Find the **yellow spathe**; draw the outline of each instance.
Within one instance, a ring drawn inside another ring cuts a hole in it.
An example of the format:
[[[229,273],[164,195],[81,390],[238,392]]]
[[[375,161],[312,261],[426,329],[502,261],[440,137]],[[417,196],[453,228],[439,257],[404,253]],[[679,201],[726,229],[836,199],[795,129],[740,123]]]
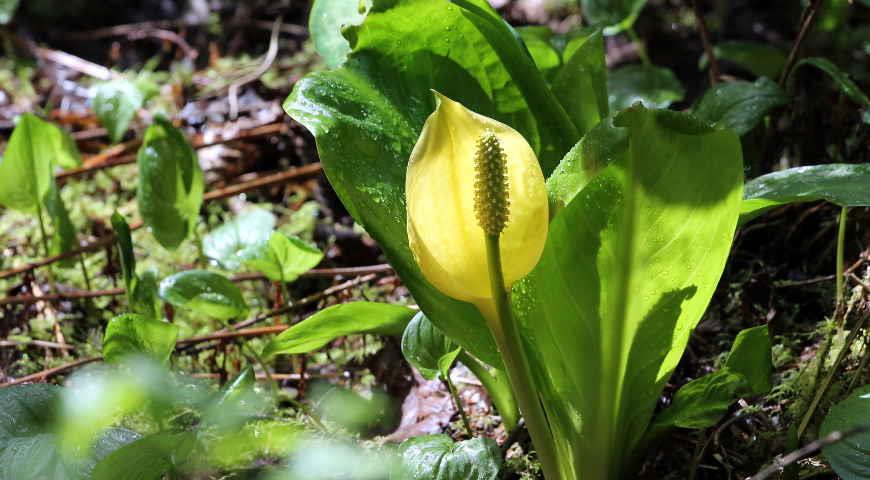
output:
[[[509,206],[508,222],[500,237],[500,251],[505,283],[508,287],[531,271],[538,262],[546,240],[548,224],[548,201],[544,178],[534,152],[523,136],[507,125],[470,111],[462,105],[436,92],[436,109],[428,118],[411,155],[406,178],[407,224],[410,247],[417,262],[427,280],[448,296],[477,304],[492,298],[486,252],[485,235],[475,216],[475,157],[478,140],[487,130],[495,134],[506,156]]]

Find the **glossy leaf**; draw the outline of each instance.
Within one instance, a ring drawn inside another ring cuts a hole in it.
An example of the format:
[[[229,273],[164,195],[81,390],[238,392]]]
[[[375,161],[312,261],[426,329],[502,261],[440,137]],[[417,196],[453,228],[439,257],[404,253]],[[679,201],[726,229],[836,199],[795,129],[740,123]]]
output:
[[[0,204],[12,209],[32,213],[36,213],[54,185],[53,163],[56,153],[55,145],[46,139],[51,138],[51,125],[32,114],[23,114],[12,133],[3,156],[0,160]]]
[[[401,343],[402,353],[406,360],[413,366],[426,378],[431,380],[437,377],[442,370],[439,363],[444,358],[449,356],[451,365],[460,348],[452,340],[448,338],[429,321],[422,312],[418,312],[404,330]]]
[[[302,274],[318,265],[323,257],[323,252],[296,237],[290,237],[280,232],[273,232],[267,242],[262,242],[256,247],[252,248],[244,262],[247,267],[263,273],[266,277],[273,281],[290,282],[294,281]]]
[[[161,281],[159,289],[159,296],[164,300],[177,307],[188,309],[200,314],[223,320],[243,317],[247,314],[248,308],[238,287],[231,281],[222,275],[212,272],[201,270],[189,270],[172,275]]]
[[[181,466],[193,451],[195,446],[196,438],[195,434],[190,432],[180,433],[167,433],[152,434],[128,444],[116,450],[107,456],[95,466],[92,476],[93,480],[130,480],[159,479],[166,473]]]
[[[131,230],[125,218],[115,210],[111,217],[111,222],[119,249],[122,274],[124,281],[125,289],[129,298],[132,293],[136,276],[136,263],[133,248]]]
[[[844,480],[865,480],[870,477],[870,432],[866,431],[854,435],[843,440],[823,447],[823,454],[835,472]],[[834,432],[846,432],[853,429],[870,425],[870,384],[854,391],[849,397],[832,407],[825,418],[821,426],[820,436],[826,436]]]
[[[607,76],[604,51],[604,44],[601,30],[596,30],[579,36],[569,41],[563,52],[564,64],[555,74],[551,82],[553,92],[582,136],[603,119],[609,115]]]
[[[639,102],[648,108],[666,108],[674,102],[682,100],[685,94],[683,87],[671,70],[663,67],[639,65],[629,65],[612,70],[608,76],[609,105],[611,111],[617,111],[625,109]]]
[[[532,371],[538,373],[538,391],[550,422],[551,443],[537,448],[553,448],[561,459],[560,474],[566,478],[622,478],[627,458],[646,429],[661,390],[679,360],[691,332],[705,310],[723,270],[737,222],[743,181],[740,142],[732,132],[715,130],[685,114],[634,107],[618,116],[614,124],[628,130],[628,154],[615,160],[592,179],[552,220],[547,245],[536,269],[513,289],[514,314],[521,323]],[[701,158],[708,168],[696,168]]]
[[[860,89],[856,83],[843,71],[836,65],[827,59],[818,57],[811,57],[800,60],[795,66],[795,70],[802,66],[813,66],[827,74],[832,79],[839,90],[859,105],[866,108],[870,106],[870,97]]]
[[[729,61],[748,71],[758,77],[778,78],[785,64],[787,52],[779,47],[766,43],[739,41],[725,41],[714,46],[714,53],[718,59]],[[699,69],[707,68],[708,60],[705,53],[699,60]]]
[[[350,47],[347,41],[341,33],[342,28],[349,25],[359,25],[365,17],[366,12],[371,4],[371,0],[316,0],[312,5],[309,17],[309,29],[315,48],[328,68],[335,68],[342,64],[350,51]]]
[[[399,450],[407,480],[498,480],[502,462],[502,457],[497,444],[490,438],[475,438],[455,443],[448,435],[441,434],[414,437],[402,443]]]
[[[546,75],[561,66],[561,57],[551,43],[553,34],[549,27],[543,26],[525,26],[514,29],[520,37],[539,71]]]
[[[203,237],[203,253],[209,258],[217,262],[224,268],[228,270],[238,270],[244,262],[261,243],[268,241],[275,227],[276,221],[275,216],[267,210],[256,208],[241,214],[236,218],[222,225]]]
[[[773,387],[771,378],[773,371],[772,344],[767,324],[743,330],[738,334],[726,360],[724,367],[736,373],[741,374],[746,377],[751,395],[760,395],[768,392]]]
[[[383,303],[367,302],[354,302],[345,304],[335,305],[321,310],[286,330],[273,339],[264,349],[263,356],[267,358],[280,354],[292,354],[307,353],[319,349],[338,337],[354,334],[364,334],[401,335],[408,323],[416,312],[408,307]]]
[[[737,398],[749,389],[749,384],[745,376],[725,368],[689,382],[678,390],[672,399],[671,404],[656,417],[655,424],[651,427],[653,430],[676,427],[692,429],[703,429],[714,425],[720,421]]]
[[[591,25],[609,27],[605,32],[610,35],[631,27],[645,4],[647,0],[579,0],[584,17]]]
[[[158,119],[146,132],[137,159],[139,174],[137,201],[142,218],[160,244],[169,249],[174,249],[185,239],[195,226],[203,196],[203,175],[195,152],[187,142],[182,133],[165,120]]]
[[[99,84],[95,89],[93,103],[94,110],[101,124],[106,128],[113,143],[117,143],[122,139],[137,111],[143,106],[145,99],[142,93],[133,82],[125,79],[117,79]]]
[[[174,349],[178,334],[178,326],[137,314],[125,314],[116,317],[109,321],[106,328],[103,345],[103,357],[107,363],[116,363],[125,357],[131,355],[147,355],[162,363],[167,363]]]
[[[867,187],[870,183],[870,164],[827,164],[792,168],[760,176],[746,183],[744,191],[744,200],[741,211],[741,223],[751,220],[770,208],[791,203],[825,200],[843,207],[870,206],[870,191]]]
[[[741,136],[748,133],[768,115],[771,111],[788,103],[789,98],[777,84],[767,78],[761,78],[752,83],[743,81],[724,82],[718,84],[706,92],[694,107],[692,112],[699,118],[723,127],[732,129]]]
[[[539,151],[552,151],[554,159],[562,156],[554,144],[540,141],[539,127],[515,81],[487,40],[457,8],[445,0],[404,0],[375,5],[360,27],[348,30],[353,50],[345,64],[336,71],[311,73],[298,82],[284,106],[286,111],[314,134],[326,174],[343,203],[356,220],[375,238],[430,320],[474,355],[490,364],[500,364],[495,344],[481,316],[473,306],[450,299],[437,291],[422,278],[407,244],[404,189],[407,161],[425,120],[434,108],[431,88],[479,113],[513,126]]]

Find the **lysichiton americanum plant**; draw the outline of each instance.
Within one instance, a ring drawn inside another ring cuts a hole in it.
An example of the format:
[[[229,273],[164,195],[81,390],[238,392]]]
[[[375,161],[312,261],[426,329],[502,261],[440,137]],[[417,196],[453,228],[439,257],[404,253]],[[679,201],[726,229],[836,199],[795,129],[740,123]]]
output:
[[[429,320],[466,352],[507,375],[548,480],[629,478],[649,438],[653,413],[663,387],[683,353],[688,337],[704,312],[725,265],[740,212],[743,180],[739,137],[686,114],[635,106],[611,116],[608,107],[601,31],[578,32],[553,43],[560,66],[542,75],[516,33],[482,0],[399,0],[374,2],[366,13],[332,34],[349,45],[332,70],[313,73],[298,81],[284,109],[314,134],[326,175],[349,211],[377,241]]]

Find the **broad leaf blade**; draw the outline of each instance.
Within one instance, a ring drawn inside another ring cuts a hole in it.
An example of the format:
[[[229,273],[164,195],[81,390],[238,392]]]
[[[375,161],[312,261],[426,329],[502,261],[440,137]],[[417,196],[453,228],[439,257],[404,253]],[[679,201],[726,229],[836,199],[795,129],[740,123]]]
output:
[[[316,0],[312,5],[309,17],[309,29],[316,51],[323,59],[327,67],[334,68],[342,64],[350,51],[350,47],[340,30],[349,25],[359,25],[365,17],[366,12],[371,4],[371,0],[364,1],[358,0]]]
[[[400,448],[404,470],[408,480],[498,480],[502,462],[501,454],[494,440],[487,438],[475,438],[455,443],[449,436],[441,434],[415,437],[403,442]]]
[[[624,459],[643,434],[662,388],[680,358],[691,330],[701,318],[725,265],[737,221],[742,183],[742,166],[739,139],[731,132],[714,130],[688,116],[664,111],[655,112],[636,107],[618,116],[616,124],[629,130],[629,152],[596,175],[551,222],[548,241],[538,267],[513,289],[514,313],[522,324],[533,371],[540,372],[539,387],[559,454],[573,470],[563,465],[563,474],[591,478],[620,478]],[[702,158],[706,168],[696,168]]]
[[[760,395],[769,391],[772,387],[771,376],[773,371],[772,344],[767,324],[743,330],[738,334],[726,360],[725,367],[736,373],[742,374],[748,380],[749,394]]]
[[[273,281],[288,282],[294,281],[302,274],[318,265],[323,257],[323,252],[296,237],[289,237],[280,232],[273,232],[268,242],[261,243],[246,254],[245,265],[264,274],[268,278]]]
[[[412,309],[397,305],[369,302],[355,302],[327,307],[286,330],[272,340],[264,349],[263,356],[269,358],[279,354],[293,354],[306,353],[319,349],[338,337],[353,334],[370,333],[388,335],[400,335],[415,313]]]
[[[147,130],[137,157],[139,172],[139,180],[137,194],[137,201],[140,213],[144,222],[150,229],[160,244],[169,249],[177,248],[195,226],[203,196],[203,175],[195,152],[187,142],[182,133],[166,120],[159,119]]]
[[[93,107],[100,122],[108,131],[111,142],[116,143],[122,139],[129,125],[139,108],[141,108],[145,100],[144,96],[134,83],[125,79],[117,79],[99,84],[95,89]]]
[[[792,168],[760,176],[746,183],[744,194],[744,200],[741,210],[741,223],[745,223],[771,208],[790,203],[825,200],[843,207],[870,206],[870,168],[870,164],[827,164]]]
[[[196,442],[196,437],[194,433],[158,433],[139,439],[116,450],[107,456],[94,467],[92,479],[97,480],[132,480],[159,479],[166,473],[182,465],[194,450]]]
[[[103,349],[103,357],[107,363],[117,363],[125,357],[132,355],[148,355],[163,364],[167,363],[174,349],[178,334],[178,326],[136,314],[124,314],[110,320],[106,328]]]
[[[418,312],[404,330],[401,345],[403,356],[413,366],[427,379],[433,379],[438,376],[440,370],[439,361],[446,356],[450,355],[458,349],[456,344],[448,338],[429,321],[422,312]],[[454,360],[456,355],[451,355]]]
[[[674,396],[671,404],[656,417],[655,424],[650,428],[654,431],[676,427],[691,429],[701,429],[710,427],[719,422],[734,402],[741,394],[749,389],[749,384],[745,376],[725,368],[694,380],[681,387]]]
[[[719,83],[705,93],[694,107],[692,112],[699,118],[726,128],[730,128],[740,135],[744,135],[753,129],[771,111],[788,103],[789,98],[777,84],[767,78],[761,78],[752,83],[741,81]]]
[[[564,64],[555,75],[551,83],[554,95],[558,98],[581,135],[585,134],[609,114],[607,83],[607,73],[605,61],[603,36],[600,29],[573,39],[566,46],[564,53]]]
[[[12,133],[3,156],[0,160],[0,204],[12,209],[32,213],[36,213],[49,192],[54,182],[52,167],[56,151],[50,132],[53,126],[31,114],[23,114]]]
[[[197,313],[222,320],[226,320],[242,317],[247,314],[248,308],[238,287],[231,281],[222,275],[212,272],[201,270],[190,270],[171,275],[160,282],[159,293],[160,297],[174,306],[192,310]]]
[[[824,447],[822,451],[825,457],[830,463],[834,471],[844,480],[865,480],[870,477],[870,432],[865,431],[838,442]],[[832,407],[822,423],[820,435],[825,437],[835,431],[844,432],[860,427],[867,427],[870,423],[870,384],[857,390],[846,399]]]
[[[630,65],[615,69],[608,74],[609,103],[611,111],[619,111],[630,107],[640,101],[646,108],[665,108],[678,101],[683,99],[685,92],[681,84],[672,71],[664,67],[640,65]]]
[[[268,241],[276,224],[275,215],[264,209],[256,208],[241,214],[236,218],[222,225],[203,237],[203,253],[209,258],[217,262],[224,268],[231,270],[238,270],[246,258],[250,256],[251,250],[260,244]]]
[[[861,106],[866,108],[870,106],[870,99],[847,74],[836,65],[827,59],[818,57],[811,57],[803,59],[796,64],[794,68],[796,69],[802,66],[813,66],[827,74],[834,82],[839,90]]]

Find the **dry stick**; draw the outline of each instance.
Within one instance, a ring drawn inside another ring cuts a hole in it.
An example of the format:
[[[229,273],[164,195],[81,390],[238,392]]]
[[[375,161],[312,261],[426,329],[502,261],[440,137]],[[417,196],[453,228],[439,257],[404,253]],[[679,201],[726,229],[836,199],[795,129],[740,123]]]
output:
[[[787,60],[778,82],[780,86],[784,86],[797,59],[798,53],[803,41],[807,34],[817,13],[821,6],[822,0],[811,0],[805,9],[802,15],[803,21],[797,37],[787,58]]]
[[[233,82],[229,87],[228,93],[229,109],[229,115],[230,119],[235,119],[238,115],[238,91],[241,86],[259,79],[263,75],[270,69],[277,56],[279,35],[283,17],[279,16],[275,21],[272,28],[268,50],[263,58],[263,60],[256,70]]]
[[[62,65],[86,75],[105,81],[122,77],[121,75],[105,67],[86,60],[71,54],[64,52],[41,47],[33,47],[32,51],[34,55],[44,60]]]
[[[125,289],[119,288],[89,291],[83,290],[77,290],[49,295],[21,295],[8,297],[0,299],[0,305],[30,304],[42,301],[72,300],[125,295]],[[347,267],[316,269],[309,270],[301,275],[302,277],[317,278],[328,278],[338,276],[355,276],[370,273],[385,273],[393,270],[389,264],[378,264],[378,265],[358,267]],[[230,281],[241,282],[267,279],[264,274],[257,272],[235,274]]]
[[[868,432],[870,432],[870,425],[864,425],[845,431],[835,431],[800,448],[782,457],[769,466],[760,471],[748,480],[764,480],[768,478],[781,470],[785,467],[809,455],[816,453],[825,447],[839,442],[853,436]]]
[[[262,177],[243,183],[226,187],[208,192],[203,197],[204,201],[216,200],[226,198],[242,192],[285,182],[294,178],[310,175],[320,171],[321,163],[314,163],[275,174]],[[114,233],[83,246],[15,268],[0,272],[0,280],[31,271],[43,266],[76,256],[82,253],[98,250],[112,244],[115,240]],[[142,222],[130,226],[132,231],[142,227]]]
[[[720,76],[718,61],[711,43],[709,31],[705,20],[698,3],[698,0],[692,0],[692,6],[698,27],[699,32],[708,61],[708,71],[711,87],[716,85]]]
[[[65,350],[73,350],[76,348],[72,345],[40,340],[29,340],[25,341],[9,340],[0,340],[0,348],[16,347],[23,346],[32,346],[42,348]]]
[[[217,340],[225,340],[230,338],[272,334],[289,327],[285,326],[275,326],[253,329],[245,328],[272,317],[282,315],[287,312],[318,301],[337,292],[348,289],[375,278],[376,274],[368,274],[329,288],[304,298],[294,304],[259,315],[208,335],[183,339],[176,342],[176,350],[183,351],[192,345]],[[49,369],[8,382],[0,384],[0,388],[7,387],[23,383],[42,381],[48,378],[87,364],[102,360],[101,355],[77,360],[61,366]]]

